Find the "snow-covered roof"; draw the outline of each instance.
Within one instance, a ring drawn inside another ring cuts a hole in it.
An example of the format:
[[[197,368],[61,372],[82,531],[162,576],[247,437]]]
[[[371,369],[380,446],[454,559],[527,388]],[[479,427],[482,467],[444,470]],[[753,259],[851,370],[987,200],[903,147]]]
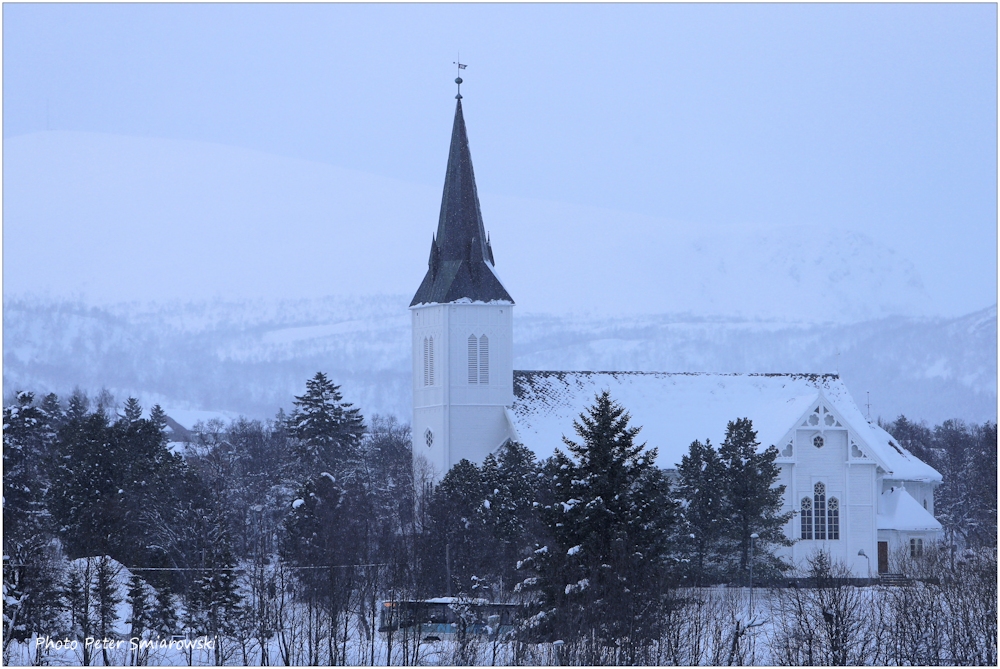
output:
[[[882,493],[880,502],[881,512],[877,514],[877,529],[882,530],[917,531],[940,531],[943,527],[933,516],[902,487],[893,487]]]
[[[643,426],[638,439],[659,450],[658,465],[673,468],[688,451],[691,441],[709,439],[717,446],[723,441],[728,421],[750,417],[763,447],[775,444],[811,406],[822,388],[841,381],[832,375],[779,374],[722,374],[698,373],[515,371],[513,416],[518,435],[539,456],[546,457],[563,444],[562,435],[576,440],[573,421],[594,402],[595,395],[605,390],[630,413],[632,426]]]
[[[603,389],[630,412],[632,425],[643,427],[637,439],[659,449],[657,464],[662,467],[674,467],[688,451],[691,441],[708,439],[717,446],[723,441],[728,422],[740,418],[750,418],[762,447],[776,445],[822,397],[845,421],[871,457],[896,479],[941,481],[939,473],[894,443],[884,430],[868,424],[837,374],[734,374],[694,373],[514,371],[513,423],[518,437],[540,457],[547,457],[561,444],[563,435],[576,440],[573,422]]]
[[[875,445],[881,450],[881,458],[886,464],[889,478],[915,481],[942,482],[942,475],[929,465],[925,463],[899,444],[890,434],[876,424],[869,424]]]

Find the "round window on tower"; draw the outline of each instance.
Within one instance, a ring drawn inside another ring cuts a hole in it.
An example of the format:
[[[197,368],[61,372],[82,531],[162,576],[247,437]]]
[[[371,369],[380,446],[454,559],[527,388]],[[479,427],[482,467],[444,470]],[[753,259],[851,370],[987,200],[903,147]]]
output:
[[[813,445],[817,448],[822,448],[824,444],[824,440],[822,436],[818,435],[814,437],[813,441]]]
[[[432,447],[434,437],[432,431],[428,428],[425,432],[425,438],[426,444],[428,448]]]

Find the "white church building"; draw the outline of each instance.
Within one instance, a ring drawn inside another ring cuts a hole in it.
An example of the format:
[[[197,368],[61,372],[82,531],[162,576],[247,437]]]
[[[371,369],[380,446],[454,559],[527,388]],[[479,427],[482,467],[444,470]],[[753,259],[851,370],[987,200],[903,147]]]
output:
[[[438,227],[432,241],[427,272],[412,301],[413,419],[414,458],[426,459],[438,479],[462,458],[478,463],[509,440],[522,443],[544,459],[562,444],[563,434],[574,439],[573,422],[604,389],[632,415],[632,425],[643,427],[638,439],[659,450],[658,466],[674,469],[695,439],[721,445],[728,421],[750,417],[763,449],[773,444],[779,449],[780,484],[785,486],[785,510],[794,512],[785,534],[796,543],[779,554],[798,566],[818,549],[849,566],[858,578],[890,571],[890,555],[902,552],[918,556],[925,545],[940,538],[941,525],[934,517],[934,491],[942,475],[900,446],[889,434],[865,418],[837,374],[735,374],[631,372],[515,371],[513,367],[513,300],[497,274],[492,250],[481,216],[460,96],[456,109]]]

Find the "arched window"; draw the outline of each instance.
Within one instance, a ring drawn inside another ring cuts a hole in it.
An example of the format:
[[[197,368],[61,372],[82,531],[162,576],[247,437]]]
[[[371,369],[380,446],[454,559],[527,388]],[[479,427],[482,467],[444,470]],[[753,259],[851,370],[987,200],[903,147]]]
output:
[[[826,506],[825,485],[821,482],[815,484],[813,500],[814,504],[814,508],[815,528],[814,532],[816,540],[824,540],[827,538],[826,527]]]
[[[479,384],[489,384],[489,342],[487,337],[484,333],[479,339]]]
[[[478,340],[474,335],[470,335],[468,339],[468,384],[478,384]]]
[[[813,536],[812,501],[808,496],[801,499],[801,538],[805,540],[811,540]]]
[[[827,534],[829,540],[839,540],[839,502],[837,498],[831,497],[828,502],[827,523]]]

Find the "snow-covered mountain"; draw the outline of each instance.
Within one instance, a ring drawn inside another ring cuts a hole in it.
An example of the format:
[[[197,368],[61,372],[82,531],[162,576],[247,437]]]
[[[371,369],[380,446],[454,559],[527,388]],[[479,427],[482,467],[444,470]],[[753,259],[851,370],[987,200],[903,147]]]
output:
[[[126,303],[98,307],[75,301],[6,297],[4,308],[4,393],[19,389],[67,393],[76,385],[93,393],[105,386],[121,400],[131,393],[148,405],[158,401],[183,424],[218,414],[269,418],[304,391],[305,380],[318,371],[326,371],[364,413],[393,413],[410,420],[410,326],[406,295],[378,295],[365,297],[289,300],[209,301],[148,304]],[[959,318],[886,318],[850,324],[817,325],[660,315],[619,318],[515,313],[515,367],[520,369],[751,372],[839,372],[862,409],[870,392],[871,415],[892,418],[901,413],[933,424],[953,417],[974,421],[995,420],[997,403],[996,306]]]
[[[67,392],[76,386],[162,403],[184,424],[216,412],[266,417],[289,405],[315,371],[327,371],[362,410],[410,416],[408,298],[426,271],[427,250],[437,219],[441,185],[407,183],[328,165],[207,143],[74,132],[47,132],[8,138],[4,148],[4,387]],[[931,304],[917,268],[896,252],[856,230],[827,228],[707,227],[630,213],[483,193],[479,193],[500,276],[515,299],[515,367],[526,369],[771,372],[840,372],[860,403],[871,393],[872,415],[905,414],[933,422],[953,417],[983,420],[996,417],[996,307],[963,317],[929,317],[948,310]]]
[[[420,282],[438,215],[441,184],[412,184],[323,164],[202,142],[67,132],[46,132],[7,138],[4,149],[4,295],[42,291],[55,298],[85,297],[89,303],[108,304],[131,300],[288,299],[413,291]],[[517,198],[479,192],[500,275],[522,309],[542,313],[643,314],[674,313],[735,318],[845,323],[894,315],[956,314],[949,305],[931,305],[918,269],[892,249],[851,228],[739,226],[718,227],[543,200]]]

